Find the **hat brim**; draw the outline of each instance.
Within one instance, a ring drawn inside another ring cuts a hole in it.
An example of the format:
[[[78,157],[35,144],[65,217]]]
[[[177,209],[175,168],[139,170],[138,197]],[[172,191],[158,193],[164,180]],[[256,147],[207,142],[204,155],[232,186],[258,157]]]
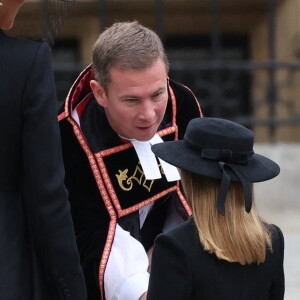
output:
[[[170,141],[153,145],[152,150],[156,155],[165,161],[181,169],[187,170],[194,173],[221,180],[223,172],[219,166],[219,162],[217,161],[202,158],[199,151],[187,147],[183,140],[178,141]],[[280,170],[279,166],[273,161],[259,154],[254,154],[249,160],[247,165],[227,163],[233,165],[241,172],[248,181],[253,182],[261,182],[275,177],[279,174]],[[229,167],[227,172],[232,181],[239,181],[239,179]]]

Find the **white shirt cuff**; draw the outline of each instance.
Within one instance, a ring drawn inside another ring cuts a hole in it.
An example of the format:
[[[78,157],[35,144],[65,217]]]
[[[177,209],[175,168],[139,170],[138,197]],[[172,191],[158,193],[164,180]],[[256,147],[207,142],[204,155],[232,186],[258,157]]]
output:
[[[117,299],[120,300],[139,300],[140,297],[148,290],[149,274],[148,272],[144,272],[140,273],[137,273],[134,275],[126,279],[120,288],[120,292],[119,295]]]

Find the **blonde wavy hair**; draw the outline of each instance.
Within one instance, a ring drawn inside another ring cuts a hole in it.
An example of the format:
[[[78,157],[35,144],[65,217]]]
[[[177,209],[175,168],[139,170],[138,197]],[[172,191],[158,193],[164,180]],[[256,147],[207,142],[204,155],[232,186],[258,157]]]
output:
[[[254,202],[250,213],[246,212],[244,206],[244,196],[242,186],[239,182],[231,182],[225,203],[225,215],[223,216],[216,210],[216,201],[220,184],[218,180],[198,175],[181,169],[181,175],[183,188],[192,208],[193,216],[198,232],[200,240],[205,250],[216,255],[220,259],[232,262],[237,262],[243,265],[254,263],[260,264],[265,261],[267,247],[272,251],[272,247],[271,238],[266,225],[261,219],[258,214]]]

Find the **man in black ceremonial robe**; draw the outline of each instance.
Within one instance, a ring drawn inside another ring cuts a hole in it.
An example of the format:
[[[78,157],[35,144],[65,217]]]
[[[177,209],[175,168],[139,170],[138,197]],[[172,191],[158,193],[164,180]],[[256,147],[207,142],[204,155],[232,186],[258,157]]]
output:
[[[147,252],[151,259],[151,251],[155,237],[160,233],[185,220],[191,212],[180,189],[179,182],[180,177],[176,168],[157,158],[151,150],[151,145],[169,140],[176,140],[183,137],[187,125],[190,120],[201,115],[200,107],[196,98],[188,88],[168,78],[168,62],[160,39],[153,31],[135,22],[121,22],[114,24],[102,33],[96,42],[93,51],[93,64],[85,69],[76,80],[59,114],[66,175],[66,183],[69,193],[78,246],[85,275],[89,300],[107,299],[132,300],[145,299],[148,287],[149,274],[148,269],[149,263]]]

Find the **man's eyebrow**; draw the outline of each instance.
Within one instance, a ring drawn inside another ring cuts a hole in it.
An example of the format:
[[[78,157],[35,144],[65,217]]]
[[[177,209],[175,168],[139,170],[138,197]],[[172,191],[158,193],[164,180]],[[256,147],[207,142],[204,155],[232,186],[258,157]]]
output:
[[[138,100],[142,98],[143,97],[135,95],[127,94],[126,95],[122,95],[120,98],[120,100],[133,99],[134,99]],[[164,92],[167,88],[165,87],[161,87],[159,88],[154,92],[153,93],[152,95],[151,93],[151,97],[155,96],[156,94],[160,92]]]
[[[142,97],[134,95],[127,94],[129,95],[124,95],[120,97],[121,100],[132,99],[139,99]]]

